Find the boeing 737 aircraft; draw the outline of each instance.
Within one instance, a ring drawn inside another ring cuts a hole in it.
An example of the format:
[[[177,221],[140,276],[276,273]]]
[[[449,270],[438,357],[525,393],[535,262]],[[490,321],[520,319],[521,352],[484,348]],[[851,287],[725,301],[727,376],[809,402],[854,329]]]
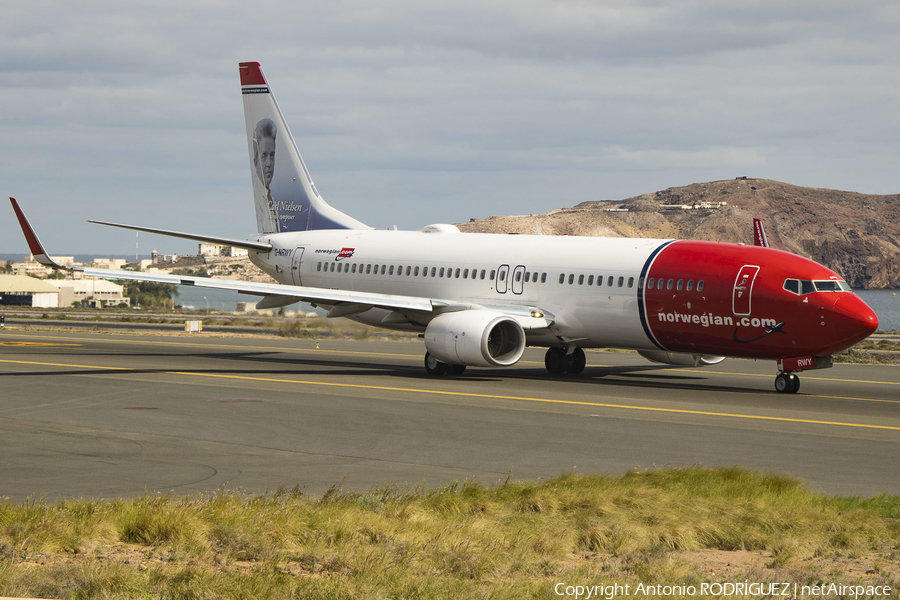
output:
[[[268,284],[171,275],[60,266],[48,256],[15,200],[10,198],[34,257],[45,265],[109,279],[141,280],[232,290],[261,297],[258,308],[275,308],[303,300],[328,310],[328,317],[347,317],[376,326],[421,332],[426,347],[425,368],[431,375],[460,375],[467,366],[494,367],[515,365],[527,346],[546,347],[545,365],[550,374],[579,373],[585,369],[585,348],[632,348],[651,361],[675,365],[710,366],[732,356],[777,361],[776,391],[794,393],[799,389],[798,371],[832,366],[832,356],[866,338],[877,329],[877,317],[839,275],[814,261],[766,247],[764,234],[759,227],[756,246],[680,240],[507,235],[462,233],[451,224],[431,224],[417,231],[374,230],[325,203],[311,179],[258,62],[240,63],[240,73],[258,233],[241,240],[110,223],[101,224],[248,249],[251,261],[280,283]]]

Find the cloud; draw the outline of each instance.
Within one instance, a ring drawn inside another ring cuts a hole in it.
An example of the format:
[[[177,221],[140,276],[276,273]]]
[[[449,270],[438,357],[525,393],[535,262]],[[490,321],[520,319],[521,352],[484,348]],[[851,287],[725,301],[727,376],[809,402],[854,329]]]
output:
[[[620,198],[701,180],[751,175],[808,185],[881,193],[895,192],[900,116],[897,87],[900,11],[893,3],[823,1],[724,3],[711,0],[582,2],[537,0],[437,3],[342,0],[331,2],[120,2],[92,0],[76,3],[7,1],[0,29],[0,135],[11,142],[0,148],[0,178],[25,207],[41,207],[34,217],[46,242],[60,252],[130,252],[134,241],[127,233],[99,231],[82,220],[93,217],[236,236],[247,236],[253,225],[249,170],[236,62],[260,60],[320,191],[335,206],[374,226],[418,227],[428,222],[465,220],[494,214],[538,212],[586,200]],[[24,250],[11,211],[0,223],[0,253]],[[193,244],[157,238],[160,251],[191,251]]]

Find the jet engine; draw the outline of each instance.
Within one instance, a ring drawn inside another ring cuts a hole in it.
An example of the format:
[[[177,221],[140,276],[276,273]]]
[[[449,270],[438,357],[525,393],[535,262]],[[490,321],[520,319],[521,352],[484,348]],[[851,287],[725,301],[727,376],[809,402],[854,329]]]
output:
[[[693,366],[693,367],[714,365],[724,361],[726,357],[701,354],[670,352],[664,351],[639,351],[638,353],[645,358],[654,362],[682,366]]]
[[[437,360],[450,364],[477,366],[509,366],[520,360],[525,348],[525,334],[521,325],[514,319],[504,314],[487,310],[466,310],[439,315],[431,320],[425,331],[424,338],[427,351]]]

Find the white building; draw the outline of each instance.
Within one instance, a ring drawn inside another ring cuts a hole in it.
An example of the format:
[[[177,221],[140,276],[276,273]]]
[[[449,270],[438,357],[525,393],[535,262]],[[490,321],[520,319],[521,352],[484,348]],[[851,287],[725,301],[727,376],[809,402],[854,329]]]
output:
[[[245,249],[222,245],[204,243],[200,243],[198,253],[199,256],[210,257],[239,257],[248,256],[248,251]]]
[[[112,306],[117,306],[121,304],[130,305],[130,298],[123,296],[124,287],[109,281],[98,279],[83,279],[79,280],[48,280],[47,282],[59,290],[59,306],[66,307],[76,303],[86,302],[96,308]]]
[[[127,263],[126,259],[95,258],[94,258],[89,266],[93,268],[115,270],[121,270]]]
[[[31,277],[15,275],[0,275],[0,305],[11,306],[27,306],[45,308],[54,308],[59,306],[59,290],[48,282]]]
[[[11,267],[15,275],[24,276],[28,275],[38,277],[46,276],[53,272],[52,268],[41,264],[34,260],[33,255],[29,255],[26,259],[21,262],[11,263]],[[51,256],[50,258],[59,264],[66,266],[72,266],[77,264],[74,261],[74,256]]]

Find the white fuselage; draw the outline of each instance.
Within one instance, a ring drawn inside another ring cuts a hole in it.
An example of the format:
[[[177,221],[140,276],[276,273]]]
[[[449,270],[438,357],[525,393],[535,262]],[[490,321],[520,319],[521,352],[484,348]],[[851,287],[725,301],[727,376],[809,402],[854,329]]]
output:
[[[624,347],[638,349],[655,349],[641,326],[638,301],[639,276],[650,258],[668,240],[483,234],[451,232],[437,233],[373,230],[320,230],[307,232],[263,235],[257,239],[273,244],[271,253],[249,253],[253,262],[281,283],[332,289],[423,297],[487,307],[534,307],[552,314],[553,326],[541,336],[529,335],[529,344],[552,345],[575,340],[580,347]],[[406,315],[410,322],[382,322],[390,311],[373,309],[353,317],[358,320],[383,327],[423,330],[432,315]]]

